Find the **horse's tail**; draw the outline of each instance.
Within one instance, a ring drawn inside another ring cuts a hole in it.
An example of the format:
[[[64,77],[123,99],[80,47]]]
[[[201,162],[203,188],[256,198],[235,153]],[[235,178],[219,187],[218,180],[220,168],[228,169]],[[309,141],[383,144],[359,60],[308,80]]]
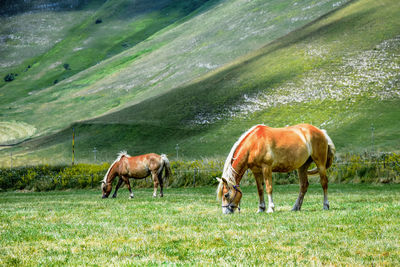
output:
[[[334,158],[334,155],[336,151],[335,145],[334,144],[330,137],[328,135],[326,131],[327,130],[320,130],[323,132],[328,143],[327,159],[326,163],[326,167],[327,169],[332,166]],[[311,170],[307,171],[307,174],[311,175],[319,173],[318,172],[318,168],[316,167]]]
[[[163,177],[164,181],[168,181],[167,180],[169,177],[171,173],[170,164],[170,163],[166,155],[162,153],[161,158],[163,161],[163,167],[165,171],[165,176]]]

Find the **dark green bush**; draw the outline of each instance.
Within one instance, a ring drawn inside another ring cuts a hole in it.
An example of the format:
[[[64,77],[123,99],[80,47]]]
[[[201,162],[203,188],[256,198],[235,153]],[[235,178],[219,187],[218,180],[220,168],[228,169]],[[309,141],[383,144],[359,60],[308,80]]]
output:
[[[14,80],[18,74],[14,73],[10,73],[8,74],[4,77],[4,81],[6,82],[10,82]]]
[[[63,66],[65,70],[70,70],[70,65],[68,63],[64,63]]]

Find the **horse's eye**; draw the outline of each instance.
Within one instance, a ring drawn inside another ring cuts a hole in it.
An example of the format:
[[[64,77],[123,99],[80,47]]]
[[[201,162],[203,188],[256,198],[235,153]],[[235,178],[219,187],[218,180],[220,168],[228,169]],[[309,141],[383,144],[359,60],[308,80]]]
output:
[[[229,193],[227,193],[223,196],[225,196],[225,198],[229,198]]]

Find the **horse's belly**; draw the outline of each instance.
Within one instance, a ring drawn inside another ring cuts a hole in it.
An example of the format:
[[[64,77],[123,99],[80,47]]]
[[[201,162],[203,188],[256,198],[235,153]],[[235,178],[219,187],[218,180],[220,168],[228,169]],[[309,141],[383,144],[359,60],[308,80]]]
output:
[[[281,160],[277,160],[273,161],[271,165],[272,167],[272,171],[275,172],[289,172],[295,170],[299,168],[305,163],[308,158],[308,156],[304,155],[303,156],[293,157],[286,157]]]
[[[298,168],[297,166],[297,168],[292,166],[289,166],[285,164],[278,164],[272,167],[272,169],[273,172],[289,172],[294,170]]]
[[[129,175],[129,177],[135,178],[137,179],[144,178],[148,176],[149,176],[150,172],[149,174],[148,170],[137,170],[135,171],[130,171],[128,175]]]

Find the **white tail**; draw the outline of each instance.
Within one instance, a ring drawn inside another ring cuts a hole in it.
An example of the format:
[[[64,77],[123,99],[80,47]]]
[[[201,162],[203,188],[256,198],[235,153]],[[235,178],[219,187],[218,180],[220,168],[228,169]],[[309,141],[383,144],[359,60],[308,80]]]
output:
[[[161,154],[161,157],[164,163],[161,168],[161,172],[162,170],[162,168],[165,167],[165,175],[164,179],[169,177],[169,176],[171,172],[170,168],[170,164],[169,160],[165,154]]]
[[[336,150],[335,146],[333,142],[327,133],[327,131],[325,130],[321,130],[324,134],[326,138],[327,142],[328,140],[328,145],[330,148],[333,154],[335,154]]]

